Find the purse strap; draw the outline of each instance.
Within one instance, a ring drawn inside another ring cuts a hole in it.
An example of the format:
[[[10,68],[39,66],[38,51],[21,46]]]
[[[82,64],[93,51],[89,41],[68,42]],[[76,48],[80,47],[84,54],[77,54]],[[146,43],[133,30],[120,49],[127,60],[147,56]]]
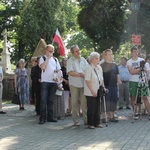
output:
[[[99,82],[99,86],[100,86],[100,82],[96,69],[94,67],[94,71],[96,74],[97,78]]]

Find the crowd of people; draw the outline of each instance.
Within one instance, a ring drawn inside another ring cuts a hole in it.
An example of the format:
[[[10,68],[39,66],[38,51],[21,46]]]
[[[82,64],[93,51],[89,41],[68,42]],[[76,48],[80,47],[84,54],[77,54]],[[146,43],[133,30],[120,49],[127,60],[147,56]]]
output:
[[[45,50],[45,55],[37,58],[33,59],[34,64],[31,70],[32,90],[31,95],[35,108],[36,114],[39,115],[39,124],[43,124],[46,122],[56,122],[60,119],[64,119],[65,116],[71,115],[73,120],[74,126],[80,126],[80,117],[82,113],[83,124],[88,126],[89,129],[102,128],[102,123],[107,123],[107,118],[111,122],[117,123],[118,121],[116,113],[117,109],[122,110],[123,108],[130,109],[130,102],[133,112],[133,118],[138,119],[141,112],[141,105],[143,101],[150,120],[150,103],[148,99],[150,83],[150,54],[148,54],[145,60],[139,56],[139,51],[138,47],[131,48],[131,59],[127,60],[126,56],[121,58],[119,67],[115,62],[113,52],[111,49],[106,49],[103,53],[103,57],[100,61],[100,54],[97,52],[92,52],[89,56],[87,60],[82,57],[78,45],[73,45],[70,49],[72,56],[68,59],[63,57],[61,64],[56,57],[53,56],[55,50],[53,44],[48,44]],[[19,96],[20,103],[19,106],[19,110],[25,110],[24,105],[30,103],[29,98],[29,74],[28,69],[25,68],[25,60],[20,58],[19,64],[15,71],[15,76],[14,81],[15,91]],[[0,69],[0,87],[2,90],[2,84],[3,74],[2,69]],[[7,113],[2,110],[2,100],[0,103],[0,114]],[[0,94],[0,100],[3,98]]]

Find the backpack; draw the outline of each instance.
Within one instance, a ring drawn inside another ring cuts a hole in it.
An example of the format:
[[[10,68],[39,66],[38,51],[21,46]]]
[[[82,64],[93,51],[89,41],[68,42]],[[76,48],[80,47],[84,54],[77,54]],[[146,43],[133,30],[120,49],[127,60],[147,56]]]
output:
[[[56,63],[56,71],[57,69],[57,61],[56,57],[53,57]],[[45,62],[46,58],[45,55],[44,57],[43,55],[42,57]],[[42,71],[45,72],[45,70]]]

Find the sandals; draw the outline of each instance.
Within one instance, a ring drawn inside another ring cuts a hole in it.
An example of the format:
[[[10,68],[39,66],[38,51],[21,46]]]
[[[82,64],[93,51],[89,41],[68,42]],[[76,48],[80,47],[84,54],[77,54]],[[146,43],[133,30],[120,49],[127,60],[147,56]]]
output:
[[[118,123],[119,121],[118,120],[114,118],[110,118],[109,122],[110,121],[111,122]]]
[[[80,126],[80,123],[76,122],[78,123],[74,123],[74,126]]]
[[[93,126],[88,125],[88,128],[91,129],[95,129],[95,127]]]
[[[95,126],[97,128],[102,128],[104,127],[100,124]]]

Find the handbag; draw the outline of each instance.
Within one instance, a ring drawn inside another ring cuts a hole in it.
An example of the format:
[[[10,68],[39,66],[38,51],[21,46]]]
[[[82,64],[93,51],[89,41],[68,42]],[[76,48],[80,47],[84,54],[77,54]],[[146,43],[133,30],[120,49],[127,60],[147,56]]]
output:
[[[55,95],[60,96],[62,96],[62,91],[61,91],[57,89]]]
[[[20,105],[19,95],[18,94],[14,94],[12,101],[13,105],[14,104]]]

